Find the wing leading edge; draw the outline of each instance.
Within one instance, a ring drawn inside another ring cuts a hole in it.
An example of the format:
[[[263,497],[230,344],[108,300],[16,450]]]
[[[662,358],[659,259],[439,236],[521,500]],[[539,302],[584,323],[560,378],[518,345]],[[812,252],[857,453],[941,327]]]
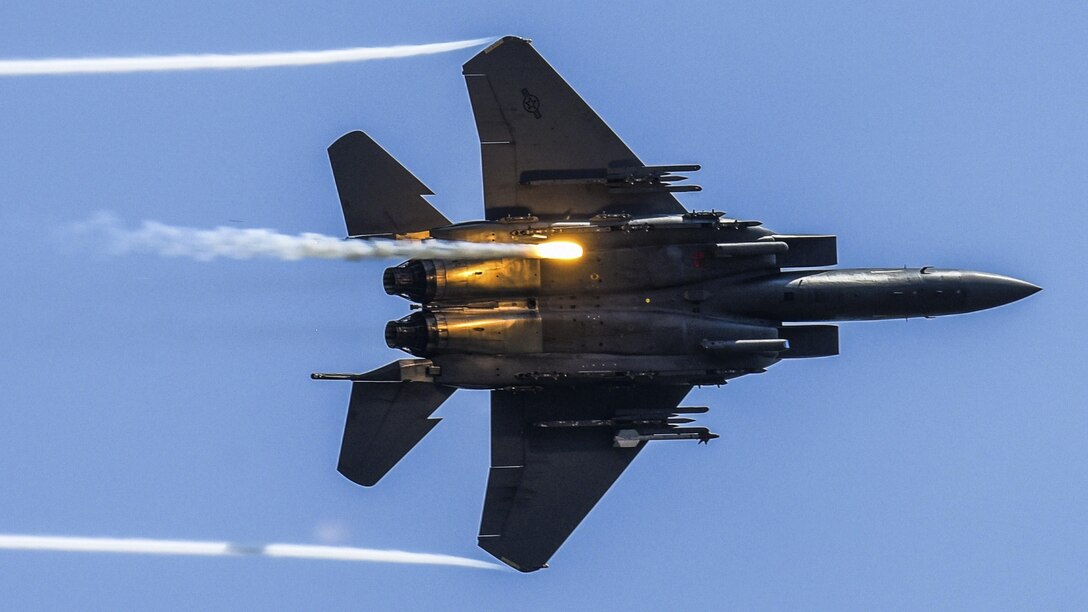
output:
[[[641,386],[621,388],[549,388],[535,392],[492,391],[492,456],[478,543],[484,550],[519,571],[530,572],[542,568],[645,445],[644,440],[622,448],[616,446],[616,423],[625,420],[665,420],[690,390],[690,386]]]
[[[526,39],[507,36],[473,57],[463,68],[481,143],[486,218],[492,220],[510,216],[534,215],[543,219],[584,218],[603,213],[626,213],[634,215],[679,214],[687,212],[670,191],[694,190],[698,187],[673,187],[657,180],[665,169],[646,167],[631,150],[539,54]]]

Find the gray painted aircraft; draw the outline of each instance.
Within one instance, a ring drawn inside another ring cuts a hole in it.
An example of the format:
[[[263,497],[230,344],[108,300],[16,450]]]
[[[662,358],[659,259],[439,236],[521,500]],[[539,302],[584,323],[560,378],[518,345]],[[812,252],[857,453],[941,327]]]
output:
[[[680,183],[697,165],[647,166],[629,149],[525,39],[506,36],[472,58],[463,69],[481,143],[486,220],[453,224],[422,197],[433,193],[363,132],[349,132],[330,146],[329,153],[349,235],[545,245],[552,256],[479,260],[411,260],[384,271],[384,291],[412,300],[414,312],[385,326],[386,343],[414,355],[363,374],[312,374],[313,378],[353,381],[338,470],[355,483],[372,487],[439,422],[430,415],[458,388],[491,389],[491,462],[478,541],[483,549],[519,571],[541,569],[648,441],[658,440],[710,440],[718,436],[691,422],[708,408],[679,406],[694,385],[719,385],[746,374],[761,373],[781,359],[833,356],[839,352],[838,328],[825,322],[939,316],[993,308],[1038,292],[1036,285],[996,274],[948,269],[827,269],[837,263],[835,236],[779,234],[754,221],[729,218],[719,212],[689,212],[672,194],[700,188]]]

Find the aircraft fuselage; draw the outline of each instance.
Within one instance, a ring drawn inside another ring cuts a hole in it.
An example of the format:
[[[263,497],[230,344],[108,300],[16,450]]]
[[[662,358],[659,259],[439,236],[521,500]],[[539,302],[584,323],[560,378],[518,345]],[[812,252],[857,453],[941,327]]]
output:
[[[779,235],[755,222],[724,218],[718,212],[636,219],[610,218],[576,222],[502,221],[464,223],[431,230],[434,238],[487,242],[539,243],[558,241],[577,243],[584,254],[574,259],[414,260],[385,271],[384,289],[421,305],[419,310],[386,325],[386,344],[431,361],[431,381],[456,386],[484,388],[652,381],[674,384],[719,384],[730,378],[763,370],[783,358],[830,356],[838,353],[838,329],[829,325],[785,325],[789,323],[928,317],[969,312],[1008,303],[1038,291],[1033,284],[994,274],[931,268],[825,269],[837,262],[835,236]]]

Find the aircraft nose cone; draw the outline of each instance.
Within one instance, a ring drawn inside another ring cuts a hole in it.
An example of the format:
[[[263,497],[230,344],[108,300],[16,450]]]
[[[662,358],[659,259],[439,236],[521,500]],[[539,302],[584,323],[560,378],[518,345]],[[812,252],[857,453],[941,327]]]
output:
[[[1027,297],[1041,290],[1041,288],[1031,283],[1010,277],[994,274],[978,272],[969,272],[964,275],[967,297],[967,305],[970,310],[982,310],[1007,304]]]

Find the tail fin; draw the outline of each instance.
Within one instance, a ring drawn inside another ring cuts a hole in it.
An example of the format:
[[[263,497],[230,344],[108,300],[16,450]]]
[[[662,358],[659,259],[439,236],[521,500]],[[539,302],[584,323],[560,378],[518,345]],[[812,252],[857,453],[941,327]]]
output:
[[[441,420],[429,417],[456,389],[430,382],[394,380],[372,380],[353,383],[348,413],[337,470],[350,480],[364,486],[373,486],[407,454]],[[397,374],[390,366],[399,365],[395,363],[375,371],[373,374]],[[392,378],[392,376],[375,376],[375,378]]]
[[[422,231],[451,224],[449,220],[426,201],[422,196],[433,194],[430,190],[370,137],[361,131],[346,133],[328,148],[331,164],[344,215],[349,236],[403,234]]]

